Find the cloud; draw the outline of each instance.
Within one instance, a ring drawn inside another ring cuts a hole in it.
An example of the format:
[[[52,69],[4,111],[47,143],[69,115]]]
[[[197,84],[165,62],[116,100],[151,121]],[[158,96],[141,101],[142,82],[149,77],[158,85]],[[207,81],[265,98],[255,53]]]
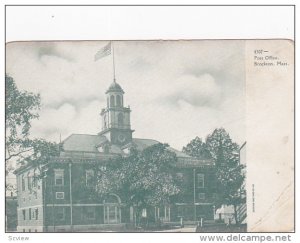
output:
[[[136,131],[134,136],[157,139],[163,142],[168,142],[179,149],[195,136],[205,136],[215,128],[225,124],[237,140],[243,141],[243,125],[244,101],[244,41],[117,41],[115,45],[115,64],[117,81],[125,91],[125,105],[130,105],[132,111],[131,115],[132,127]],[[113,79],[112,55],[94,62],[94,55],[107,41],[68,41],[64,42],[24,42],[7,44],[7,54],[6,63],[7,71],[16,81],[18,88],[41,94],[42,102],[42,108],[39,120],[34,122],[31,135],[57,141],[61,132],[63,138],[73,133],[83,133],[96,134],[101,130],[100,110],[106,106],[105,92]]]
[[[53,43],[47,43],[49,44],[44,44],[41,46],[37,48],[37,55],[40,60],[44,58],[43,57],[47,56],[51,56],[59,58],[61,58],[67,61],[72,62],[74,61],[74,58],[69,55],[68,53],[61,51],[57,48],[57,44]]]
[[[180,76],[178,79],[174,80],[174,84],[165,90],[158,98],[163,103],[167,102],[172,105],[178,105],[180,101],[184,101],[194,106],[202,106],[217,107],[219,103],[221,96],[221,88],[217,85],[213,76],[207,73],[206,73],[199,76],[185,75]]]

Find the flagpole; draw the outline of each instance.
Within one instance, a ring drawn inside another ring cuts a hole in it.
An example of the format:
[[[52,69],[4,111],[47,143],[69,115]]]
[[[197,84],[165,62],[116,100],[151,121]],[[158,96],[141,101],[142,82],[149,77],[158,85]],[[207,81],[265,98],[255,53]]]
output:
[[[114,82],[116,82],[115,73],[115,63],[114,48],[114,44],[112,40],[111,44],[112,42],[112,52],[113,56],[112,54],[113,58],[113,78]]]

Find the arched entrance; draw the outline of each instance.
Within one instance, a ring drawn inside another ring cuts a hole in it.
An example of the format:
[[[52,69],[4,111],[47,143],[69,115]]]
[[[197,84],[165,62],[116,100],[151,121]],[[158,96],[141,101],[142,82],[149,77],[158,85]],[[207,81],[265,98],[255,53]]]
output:
[[[117,224],[121,223],[121,206],[120,208],[121,201],[119,197],[115,194],[110,194],[104,201],[104,223],[107,224]]]

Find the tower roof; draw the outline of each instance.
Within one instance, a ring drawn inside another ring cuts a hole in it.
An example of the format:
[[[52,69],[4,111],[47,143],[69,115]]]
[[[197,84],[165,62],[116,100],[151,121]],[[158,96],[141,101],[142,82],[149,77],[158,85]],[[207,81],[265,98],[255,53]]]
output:
[[[122,92],[120,93],[124,94],[124,92],[120,85],[114,80],[115,81],[111,84],[106,92],[106,94],[110,92]]]

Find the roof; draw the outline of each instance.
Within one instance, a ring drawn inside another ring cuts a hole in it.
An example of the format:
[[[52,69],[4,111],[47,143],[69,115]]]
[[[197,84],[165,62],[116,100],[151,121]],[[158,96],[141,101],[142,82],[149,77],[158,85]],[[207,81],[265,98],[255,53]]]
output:
[[[107,91],[106,92],[106,93],[111,92],[120,92],[124,94],[124,92],[120,85],[114,81],[109,87]]]
[[[103,153],[99,153],[97,148],[104,143],[108,142],[108,140],[105,136],[99,135],[75,134],[73,134],[63,141],[63,148],[65,152],[69,152],[74,153],[74,157],[88,156],[84,153],[89,153],[91,157],[94,154],[97,158]],[[121,146],[113,144],[110,145],[110,150],[108,155],[114,155],[118,154],[120,155],[124,155],[123,149],[131,146],[135,146],[138,151],[141,151],[153,145],[160,143],[159,141],[153,139],[149,139],[133,138],[131,143],[124,146]],[[213,165],[212,160],[199,160],[171,147],[167,147],[168,150],[175,153],[178,159],[176,166],[183,167],[188,167],[209,166]]]
[[[133,138],[132,141],[136,146],[137,150],[142,150],[146,148],[155,144],[161,143],[159,141],[151,139],[147,139]],[[171,147],[166,148],[170,151],[175,153],[177,157],[190,158],[192,157],[188,155]]]
[[[63,142],[63,149],[66,151],[73,151],[92,152],[98,152],[97,147],[107,141],[107,138],[104,136],[98,135],[78,134],[73,134],[66,138]]]

